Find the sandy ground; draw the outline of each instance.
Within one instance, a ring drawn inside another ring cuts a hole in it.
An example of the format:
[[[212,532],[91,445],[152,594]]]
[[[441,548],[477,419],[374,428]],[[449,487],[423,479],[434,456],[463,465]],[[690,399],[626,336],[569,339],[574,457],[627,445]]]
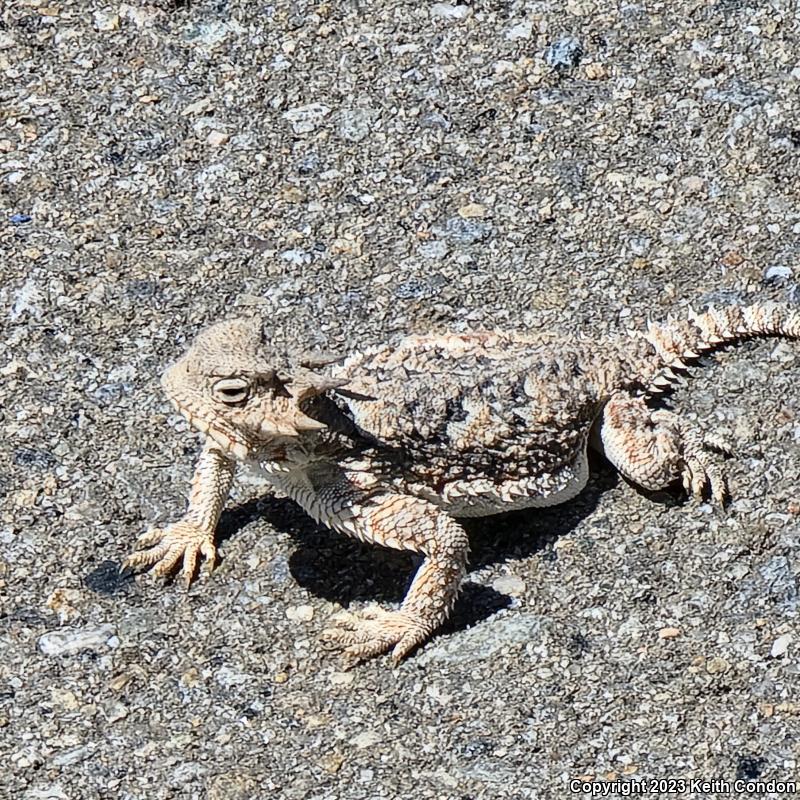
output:
[[[735,499],[727,512],[672,497],[645,497],[597,460],[588,491],[567,507],[488,520],[471,526],[473,554],[468,584],[447,630],[397,669],[382,659],[348,672],[316,642],[328,616],[340,608],[399,601],[414,565],[406,556],[362,546],[314,526],[295,506],[240,482],[222,522],[222,561],[211,579],[191,589],[118,577],[118,564],[147,525],[181,513],[198,442],[166,404],[157,376],[204,324],[243,312],[263,317],[278,348],[349,349],[393,335],[455,327],[581,328],[592,335],[705,304],[771,298],[800,303],[800,17],[790,0],[628,3],[491,1],[471,3],[187,1],[4,0],[0,5],[0,419],[0,797],[30,800],[205,798],[389,799],[564,798],[573,779],[787,779],[799,777],[800,365],[797,347],[761,342],[721,355],[675,396],[675,407],[732,438],[738,453],[728,466]]]

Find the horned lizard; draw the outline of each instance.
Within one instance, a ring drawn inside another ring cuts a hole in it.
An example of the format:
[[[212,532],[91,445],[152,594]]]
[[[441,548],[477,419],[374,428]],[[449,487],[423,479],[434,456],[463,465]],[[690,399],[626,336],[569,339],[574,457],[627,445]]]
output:
[[[800,337],[800,313],[777,305],[713,308],[599,343],[586,337],[513,332],[481,332],[412,336],[351,355],[339,363],[308,359],[287,366],[269,348],[256,321],[237,319],[219,323],[202,332],[185,355],[165,372],[161,381],[170,400],[205,440],[193,478],[188,510],[178,522],[145,533],[124,566],[131,569],[153,566],[156,574],[165,576],[181,564],[181,576],[188,586],[202,555],[208,572],[215,562],[215,529],[238,463],[253,464],[275,488],[294,500],[317,521],[363,541],[422,554],[424,559],[398,611],[368,611],[337,622],[322,636],[353,662],[390,651],[398,661],[428,639],[449,615],[465,575],[469,543],[459,519],[566,502],[580,492],[588,479],[587,448],[596,446],[625,478],[653,491],[679,480],[690,494],[725,500],[727,482],[712,453],[723,445],[657,404],[657,395],[670,389],[679,373],[706,351],[754,336]]]

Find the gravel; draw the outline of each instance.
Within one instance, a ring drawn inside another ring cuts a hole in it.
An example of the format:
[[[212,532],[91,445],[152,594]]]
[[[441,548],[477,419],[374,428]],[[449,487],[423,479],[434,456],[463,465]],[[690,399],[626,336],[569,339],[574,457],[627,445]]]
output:
[[[772,298],[798,304],[800,23],[792,2],[597,4],[593,2],[379,3],[192,1],[13,0],[0,6],[0,401],[5,445],[0,455],[0,797],[57,800],[281,797],[290,800],[561,798],[573,779],[796,779],[800,754],[798,631],[800,428],[797,348],[757,342],[716,357],[674,396],[676,409],[729,433],[738,455],[727,464],[736,500],[727,512],[667,496],[644,497],[597,460],[588,491],[566,507],[470,523],[473,564],[453,619],[419,654],[395,669],[381,659],[348,673],[317,641],[328,617],[339,610],[400,601],[414,565],[405,554],[378,551],[320,529],[289,503],[264,496],[252,481],[240,481],[221,525],[222,561],[211,578],[189,590],[118,575],[118,565],[142,530],[181,512],[198,443],[163,399],[158,374],[202,326],[230,315],[257,315],[267,322],[276,351],[343,351],[403,333],[492,327],[583,330],[591,337],[705,304]]]

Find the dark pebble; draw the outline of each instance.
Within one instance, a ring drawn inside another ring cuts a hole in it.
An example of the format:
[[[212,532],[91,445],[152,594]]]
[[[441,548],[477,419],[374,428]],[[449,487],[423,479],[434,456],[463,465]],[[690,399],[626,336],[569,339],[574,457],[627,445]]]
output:
[[[85,586],[90,590],[99,594],[108,595],[114,595],[123,586],[131,581],[133,577],[130,573],[121,572],[118,564],[110,560],[106,560],[85,576],[83,580]]]
[[[434,293],[432,288],[428,282],[417,279],[411,279],[399,285],[395,290],[395,296],[402,300],[417,300],[429,297]]]
[[[302,176],[309,176],[318,172],[321,166],[321,158],[315,153],[309,153],[300,159],[297,165],[298,173]]]
[[[754,755],[746,755],[738,758],[736,772],[736,778],[742,780],[755,780],[760,777],[767,762],[765,758]]]
[[[106,407],[112,405],[131,393],[132,389],[132,385],[125,383],[109,383],[100,386],[92,392],[92,396],[99,406]]]
[[[57,458],[49,452],[45,450],[32,448],[17,448],[13,454],[13,461],[15,465],[26,467],[33,467],[39,469],[50,469],[54,467],[59,463]]]
[[[13,609],[7,614],[7,618],[12,622],[18,623],[23,625],[35,627],[45,626],[52,621],[52,615],[45,615],[36,608],[19,606]]]
[[[124,290],[127,297],[139,300],[150,299],[161,293],[161,288],[156,281],[141,279],[135,279],[127,283]]]

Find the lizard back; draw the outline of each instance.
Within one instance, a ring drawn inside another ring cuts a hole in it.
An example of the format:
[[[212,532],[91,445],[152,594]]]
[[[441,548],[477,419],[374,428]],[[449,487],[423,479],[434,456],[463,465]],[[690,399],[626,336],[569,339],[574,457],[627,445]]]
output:
[[[523,507],[561,502],[581,489],[586,480],[585,455],[588,433],[605,397],[586,370],[586,359],[591,357],[588,345],[577,339],[565,342],[564,337],[481,332],[407,337],[395,345],[383,345],[348,358],[333,374],[348,383],[335,402],[377,446],[360,456],[370,461],[365,467],[378,472],[408,492],[429,497],[456,516],[477,516]]]

